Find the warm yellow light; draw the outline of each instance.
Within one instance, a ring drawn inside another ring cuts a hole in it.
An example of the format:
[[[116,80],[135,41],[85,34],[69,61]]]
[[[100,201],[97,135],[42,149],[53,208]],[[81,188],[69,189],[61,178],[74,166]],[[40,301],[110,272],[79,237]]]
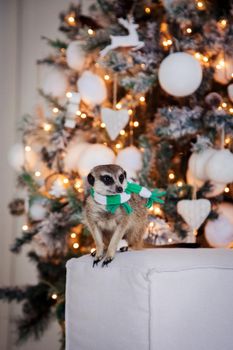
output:
[[[52,126],[52,125],[48,123],[44,123],[43,125],[43,129],[48,132],[49,131],[51,130]]]
[[[118,149],[119,149],[123,146],[119,143],[118,143],[114,146]]]
[[[223,102],[222,105],[223,108],[226,108],[227,107],[227,103],[225,102]]]
[[[133,127],[138,127],[139,126],[139,122],[137,121],[135,121],[133,125],[135,126]]]
[[[160,208],[156,206],[155,208],[154,206],[154,213],[158,215],[161,214],[161,209]]]
[[[26,152],[30,152],[31,151],[31,147],[29,146],[25,146],[25,150]]]
[[[129,109],[128,112],[129,115],[132,115],[133,114],[133,110],[131,109]]]
[[[194,56],[196,57],[194,58],[200,59],[201,58],[201,54],[198,52],[196,52]]]
[[[74,239],[75,237],[76,239],[76,235],[77,236],[75,232],[72,232],[70,235],[70,237]]]
[[[79,109],[76,113],[77,116],[81,116],[82,113]]]
[[[218,110],[222,110],[222,107],[220,106],[219,105]]]
[[[144,63],[141,63],[141,67],[143,70],[146,66]]]
[[[225,138],[225,144],[229,144],[231,142],[231,138],[230,137],[226,137],[228,138]]]
[[[121,136],[125,135],[125,130],[122,129],[120,132],[120,135],[123,135]]]
[[[182,181],[178,181],[177,184],[178,187],[182,187],[183,184]]]
[[[74,24],[75,22],[75,18],[73,16],[69,16],[68,19],[67,19],[69,24]]]
[[[76,180],[76,182],[75,182],[74,186],[77,190],[80,189],[81,185],[81,180]]]
[[[28,229],[28,225],[24,224],[22,227],[23,232],[24,231],[27,231]]]
[[[197,4],[198,9],[203,9],[204,5],[205,4],[201,1],[198,1]]]
[[[203,59],[203,61],[207,63],[209,60],[207,56],[204,56]]]
[[[76,241],[73,245],[74,250],[75,249],[78,249],[79,247],[79,245]]]
[[[187,28],[186,31],[188,34],[192,33],[192,29],[191,28]]]
[[[167,40],[164,40],[162,43],[164,47],[167,47],[168,45]]]
[[[105,123],[101,122],[103,123],[100,124],[101,128],[105,128],[106,127]]]
[[[169,179],[173,180],[175,177],[174,173],[169,173],[168,177],[169,175]]]
[[[220,19],[220,24],[222,28],[225,28],[227,24],[227,20],[226,19],[222,19],[221,21]]]
[[[122,108],[122,104],[121,103],[117,103],[116,105],[116,109],[120,110]]]
[[[173,40],[169,39],[168,38],[167,43],[169,46],[172,45],[172,41]]]
[[[140,96],[139,100],[141,101],[139,102],[145,102],[145,97],[144,96]]]
[[[71,98],[72,96],[72,92],[67,92],[66,95],[67,98]]]
[[[84,119],[88,116],[84,113],[80,113],[82,114],[80,115],[82,119]]]
[[[69,183],[69,179],[68,178],[64,178],[63,181],[64,184],[68,184]]]
[[[231,75],[232,79],[233,77],[233,72]]]
[[[168,238],[168,243],[171,243],[173,241],[172,238]]]
[[[104,74],[104,78],[107,82],[110,78],[110,76],[106,74],[105,76]]]
[[[230,191],[229,187],[225,187],[224,191],[225,193],[229,193]]]
[[[94,35],[94,31],[90,28],[88,29],[88,33],[90,36]]]
[[[51,297],[53,300],[56,300],[57,298],[58,297],[56,293],[53,293]]]
[[[41,172],[40,171],[36,171],[35,174],[36,177],[40,177],[41,176]]]
[[[151,13],[151,9],[149,7],[145,7],[145,11],[148,15],[149,14]]]
[[[233,113],[233,108],[230,108],[229,111],[231,113]]]
[[[60,110],[56,107],[53,108],[53,113],[58,113],[59,111]]]

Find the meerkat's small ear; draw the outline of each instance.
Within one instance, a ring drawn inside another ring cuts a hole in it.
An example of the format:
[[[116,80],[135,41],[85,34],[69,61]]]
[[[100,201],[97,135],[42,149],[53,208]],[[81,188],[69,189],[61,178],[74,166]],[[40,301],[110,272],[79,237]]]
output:
[[[88,182],[92,187],[94,185],[95,179],[94,177],[90,172],[87,177]]]
[[[125,170],[124,173],[125,178],[127,178],[127,174]]]

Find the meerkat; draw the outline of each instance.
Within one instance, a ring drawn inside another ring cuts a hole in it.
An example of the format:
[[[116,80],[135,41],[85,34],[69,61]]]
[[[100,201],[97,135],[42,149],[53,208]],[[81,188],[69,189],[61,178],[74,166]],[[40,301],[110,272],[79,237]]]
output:
[[[147,223],[147,210],[145,206],[146,199],[134,194],[132,194],[128,202],[133,211],[130,214],[125,211],[123,207],[119,206],[114,213],[109,212],[104,204],[100,204],[90,194],[87,198],[84,210],[84,222],[92,234],[96,247],[93,264],[93,267],[99,263],[103,259],[102,266],[107,266],[113,259],[115,255],[119,241],[124,238],[127,241],[129,246],[135,249],[139,249],[141,246]],[[127,186],[127,174],[121,167],[117,165],[110,164],[97,166],[91,170],[87,177],[88,182],[98,196],[110,196],[118,194],[123,194]]]

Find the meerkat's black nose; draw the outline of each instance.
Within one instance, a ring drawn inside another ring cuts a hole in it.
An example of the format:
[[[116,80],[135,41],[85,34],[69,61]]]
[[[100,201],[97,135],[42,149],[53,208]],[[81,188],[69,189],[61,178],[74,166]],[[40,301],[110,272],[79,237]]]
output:
[[[118,193],[122,193],[123,192],[123,188],[120,186],[116,186],[116,192]]]

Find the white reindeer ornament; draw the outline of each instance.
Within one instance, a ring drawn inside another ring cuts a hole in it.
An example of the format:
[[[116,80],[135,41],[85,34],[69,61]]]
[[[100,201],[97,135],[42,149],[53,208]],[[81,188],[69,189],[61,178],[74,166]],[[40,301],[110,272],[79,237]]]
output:
[[[127,20],[119,17],[118,21],[121,25],[127,29],[129,33],[129,35],[121,36],[114,36],[110,35],[111,40],[111,44],[107,46],[102,50],[100,52],[101,57],[105,56],[110,50],[115,49],[121,47],[133,47],[134,51],[139,49],[143,47],[144,46],[144,42],[139,40],[138,34],[136,30],[139,26],[139,25],[134,23],[134,19],[132,17]]]

